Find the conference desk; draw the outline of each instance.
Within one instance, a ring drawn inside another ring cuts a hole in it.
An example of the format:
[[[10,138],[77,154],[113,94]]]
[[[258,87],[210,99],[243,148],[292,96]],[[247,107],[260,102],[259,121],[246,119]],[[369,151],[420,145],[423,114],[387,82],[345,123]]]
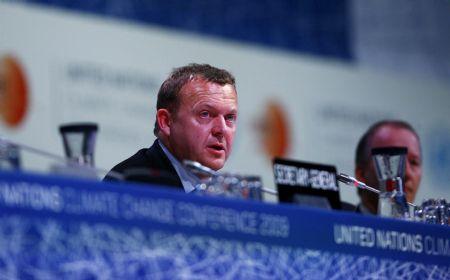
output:
[[[368,279],[450,279],[450,227],[408,222],[341,212],[215,197],[207,197],[182,193],[156,186],[105,183],[86,180],[34,174],[0,172],[0,279],[87,279],[180,279]]]

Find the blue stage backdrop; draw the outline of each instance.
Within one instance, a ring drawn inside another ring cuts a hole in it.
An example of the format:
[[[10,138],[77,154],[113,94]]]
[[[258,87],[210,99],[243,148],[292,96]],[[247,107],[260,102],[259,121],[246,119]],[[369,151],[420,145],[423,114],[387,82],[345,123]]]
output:
[[[450,279],[450,228],[446,227],[357,215],[352,213],[330,212],[284,205],[272,205],[255,202],[196,196],[158,188],[154,186],[120,185],[16,173],[0,173],[0,279],[133,279],[137,278],[156,279],[348,279]]]
[[[35,3],[53,7],[66,9],[77,12],[83,12],[146,24],[152,24],[200,34],[258,44],[266,46],[301,52],[333,58],[350,61],[352,57],[350,46],[350,27],[351,23],[346,0],[333,1],[319,0],[300,0],[265,1],[253,0],[244,1],[234,0],[213,0],[209,1],[199,0],[187,1],[177,0],[173,1],[159,0],[142,1],[136,0],[123,1],[119,0],[82,1],[58,0],[26,0],[22,2]]]

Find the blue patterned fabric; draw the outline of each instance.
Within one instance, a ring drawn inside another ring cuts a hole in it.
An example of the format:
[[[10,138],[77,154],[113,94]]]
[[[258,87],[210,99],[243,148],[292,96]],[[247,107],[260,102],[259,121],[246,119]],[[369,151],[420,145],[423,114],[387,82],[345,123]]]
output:
[[[138,278],[155,279],[245,279],[448,279],[450,275],[450,228],[353,214],[222,198],[202,197],[161,188],[103,183],[18,173],[0,173],[0,279],[134,279]]]

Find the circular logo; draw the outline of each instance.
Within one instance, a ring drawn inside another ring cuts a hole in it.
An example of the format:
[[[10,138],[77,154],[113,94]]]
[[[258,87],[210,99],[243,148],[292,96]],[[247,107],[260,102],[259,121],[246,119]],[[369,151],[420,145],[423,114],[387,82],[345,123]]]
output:
[[[15,58],[9,55],[7,55],[0,58],[0,119],[9,127],[16,127],[20,125],[24,119],[28,106],[28,89],[25,76],[21,66]]]
[[[262,117],[260,125],[261,131],[263,144],[263,148],[266,154],[269,158],[280,157],[284,157],[287,153],[290,143],[290,134],[286,116],[285,115],[284,111],[280,105],[274,101],[269,101],[266,107],[263,118]]]

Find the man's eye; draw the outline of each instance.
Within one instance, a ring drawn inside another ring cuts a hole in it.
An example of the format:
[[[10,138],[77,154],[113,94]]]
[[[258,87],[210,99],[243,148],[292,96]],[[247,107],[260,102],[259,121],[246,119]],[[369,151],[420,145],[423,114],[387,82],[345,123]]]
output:
[[[225,117],[226,121],[233,122],[237,121],[236,120],[236,115],[232,114],[230,115],[228,115]]]
[[[409,161],[410,164],[414,166],[420,166],[421,164],[420,160],[416,159],[413,159]]]
[[[203,118],[208,118],[210,115],[211,114],[207,111],[204,111],[200,112],[200,117]]]

